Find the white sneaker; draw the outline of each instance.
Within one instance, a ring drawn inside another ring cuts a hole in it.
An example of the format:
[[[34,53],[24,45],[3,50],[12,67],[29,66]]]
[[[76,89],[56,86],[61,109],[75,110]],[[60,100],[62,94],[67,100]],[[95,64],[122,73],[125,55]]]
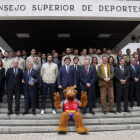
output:
[[[56,111],[54,109],[52,110],[53,114],[56,114]]]
[[[43,115],[44,113],[44,109],[42,109],[40,115]]]
[[[13,101],[15,99],[15,95],[13,95]]]
[[[24,99],[24,95],[21,95],[21,99]]]

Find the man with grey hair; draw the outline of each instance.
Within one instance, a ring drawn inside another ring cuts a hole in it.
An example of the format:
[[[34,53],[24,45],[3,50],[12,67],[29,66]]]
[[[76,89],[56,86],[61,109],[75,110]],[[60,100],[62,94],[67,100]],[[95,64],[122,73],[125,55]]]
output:
[[[90,67],[90,65],[89,60],[85,60],[84,62],[85,66],[80,69],[80,75],[79,73],[80,77],[81,85],[81,89],[82,91],[86,91],[87,92],[88,100],[88,104],[89,110],[91,114],[95,114],[95,113],[92,108],[93,102],[93,94],[95,93],[93,93],[95,85],[96,79],[96,71],[95,67],[93,68]],[[85,107],[83,113],[84,114],[88,113],[87,112],[87,107]]]
[[[29,108],[29,102],[31,99],[31,106],[33,115],[36,115],[36,108],[35,110],[36,102],[36,94],[37,84],[39,80],[39,73],[35,70],[33,68],[33,64],[30,62],[28,62],[27,65],[27,70],[25,71],[24,72],[22,79],[22,83],[24,83],[24,87],[25,103],[25,112],[23,112],[23,115],[28,114]]]
[[[15,111],[16,115],[19,115],[20,105],[20,91],[22,79],[23,72],[19,67],[18,69],[18,64],[19,64],[18,60],[13,60],[13,67],[8,69],[6,75],[7,86],[8,92],[8,111],[9,109],[8,115],[14,114],[13,113],[12,106],[13,98],[13,94],[15,94]]]

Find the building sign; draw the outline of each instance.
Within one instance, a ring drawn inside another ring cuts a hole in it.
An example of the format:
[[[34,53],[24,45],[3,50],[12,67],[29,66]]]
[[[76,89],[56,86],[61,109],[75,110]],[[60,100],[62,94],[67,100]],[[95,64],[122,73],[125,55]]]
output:
[[[0,19],[8,18],[9,17],[15,19],[21,18],[23,17],[29,19],[27,18],[35,19],[42,18],[50,19],[53,17],[61,18],[66,19],[71,17],[75,18],[85,18],[89,17],[91,18],[106,17],[119,18],[117,17],[124,18],[131,18],[129,19],[136,18],[134,19],[140,20],[140,1],[122,1],[110,0],[106,1],[100,0],[0,0]]]

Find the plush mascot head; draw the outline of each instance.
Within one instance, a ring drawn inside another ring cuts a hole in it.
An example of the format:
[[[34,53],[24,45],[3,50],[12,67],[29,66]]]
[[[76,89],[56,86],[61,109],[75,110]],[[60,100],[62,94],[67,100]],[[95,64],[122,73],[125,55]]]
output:
[[[73,102],[77,93],[77,90],[74,89],[74,87],[68,87],[63,91],[65,95],[65,97],[68,101],[69,102]]]

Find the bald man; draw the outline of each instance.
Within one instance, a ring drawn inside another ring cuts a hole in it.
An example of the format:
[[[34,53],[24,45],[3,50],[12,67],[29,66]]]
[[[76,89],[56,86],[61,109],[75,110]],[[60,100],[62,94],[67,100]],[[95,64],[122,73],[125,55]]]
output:
[[[13,114],[12,106],[13,98],[13,94],[15,94],[15,111],[16,115],[19,115],[20,103],[20,91],[22,80],[23,71],[19,68],[18,69],[18,64],[19,64],[18,60],[13,60],[13,67],[8,69],[6,75],[7,86],[8,92],[8,108],[9,112],[6,114],[9,115]]]

